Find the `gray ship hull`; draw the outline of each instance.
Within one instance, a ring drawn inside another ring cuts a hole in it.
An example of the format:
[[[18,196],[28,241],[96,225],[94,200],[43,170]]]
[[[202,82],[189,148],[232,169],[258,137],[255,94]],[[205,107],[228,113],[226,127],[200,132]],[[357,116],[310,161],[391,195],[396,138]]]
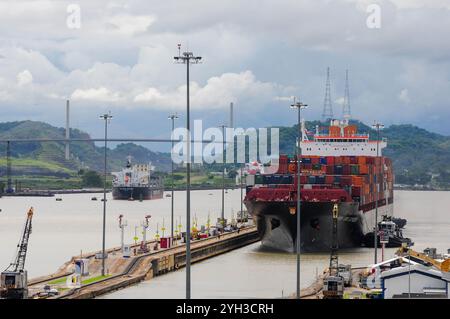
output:
[[[275,249],[290,252],[296,252],[296,215],[291,215],[289,211],[289,207],[296,206],[296,202],[278,202],[246,201],[245,204],[249,212],[255,219],[259,235],[261,239],[262,245]],[[301,251],[306,252],[330,251],[332,235],[332,213],[333,203],[329,202],[324,203],[320,202],[302,202],[300,215],[301,217]],[[354,202],[343,202],[339,204],[338,229],[338,236],[339,248],[344,249],[362,246],[364,236],[369,226],[367,220],[371,214],[371,212],[362,213],[359,209],[359,204]]]

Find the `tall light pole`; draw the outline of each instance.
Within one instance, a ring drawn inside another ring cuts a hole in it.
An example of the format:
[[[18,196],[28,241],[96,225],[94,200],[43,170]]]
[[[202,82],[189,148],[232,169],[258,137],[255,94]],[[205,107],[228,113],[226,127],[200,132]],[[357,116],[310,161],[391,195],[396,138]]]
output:
[[[240,168],[240,201],[241,218],[242,220],[244,219],[243,206],[243,180],[242,182],[243,176],[243,165],[245,164],[242,164]]]
[[[300,249],[301,243],[300,230],[301,226],[300,221],[301,195],[300,197],[301,185],[300,179],[301,173],[301,146],[300,144],[302,139],[301,124],[301,110],[307,108],[307,104],[303,104],[302,102],[296,102],[295,97],[294,102],[290,107],[298,110],[298,132],[296,152],[297,154],[297,208],[296,212],[297,216],[296,239],[297,268],[297,286],[296,295],[297,299],[300,299]]]
[[[113,117],[110,113],[106,114],[106,113],[102,115],[101,114],[100,119],[104,120],[105,124],[105,129],[104,152],[104,183],[103,210],[103,227],[102,236],[103,234],[102,241],[102,276],[105,276],[105,260],[106,256],[105,251],[105,243],[106,221],[106,194],[107,172],[107,130],[108,124]]]
[[[171,237],[173,241],[174,233],[174,164],[172,160],[171,163]],[[171,127],[172,131],[171,136],[174,130],[174,123],[175,119],[179,119],[177,113],[174,113],[169,115],[168,119],[172,120],[171,121]],[[171,146],[171,152],[173,151],[174,143],[172,139]]]
[[[179,55],[174,57],[175,62],[178,63],[186,64],[187,98],[186,128],[189,138],[186,149],[187,154],[186,171],[187,180],[186,193],[186,253],[186,299],[191,299],[191,270],[190,272],[191,264],[190,236],[190,173],[191,167],[190,163],[191,159],[190,149],[191,145],[190,132],[190,89],[189,76],[190,64],[198,64],[202,58],[198,56],[194,56],[192,52],[184,52],[181,55],[181,46],[182,45],[178,44]]]
[[[224,204],[224,200],[225,180],[225,131],[226,125],[221,125],[222,131],[222,163],[223,161],[222,170],[222,198],[221,215],[222,233],[224,232],[225,224],[225,217],[224,219],[225,214],[224,209],[225,209]]]
[[[378,212],[379,190],[379,185],[378,177],[377,179],[378,174],[375,174],[376,189],[375,200],[375,215],[374,236],[374,264],[377,264],[377,254],[378,242],[377,238],[378,228]],[[377,130],[377,145],[376,150],[377,158],[379,158],[379,151],[380,133],[380,129],[384,128],[384,125],[378,122],[374,122],[372,126],[372,128]]]

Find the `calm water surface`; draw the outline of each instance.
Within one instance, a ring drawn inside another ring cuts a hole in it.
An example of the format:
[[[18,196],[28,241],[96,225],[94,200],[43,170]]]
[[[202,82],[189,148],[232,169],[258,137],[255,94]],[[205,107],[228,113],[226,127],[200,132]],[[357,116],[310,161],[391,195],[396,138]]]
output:
[[[0,267],[6,268],[13,258],[25,219],[26,212],[31,205],[35,208],[35,213],[26,264],[30,278],[53,272],[73,255],[78,255],[82,251],[93,251],[101,248],[102,201],[91,201],[91,197],[96,196],[100,199],[102,194],[76,194],[59,196],[64,200],[59,202],[52,198],[12,198],[4,197],[0,200]],[[261,248],[259,242],[202,262],[192,266],[192,298],[268,298],[279,297],[295,291],[296,257],[290,254],[268,251]],[[436,247],[441,253],[450,248],[450,192],[395,191],[395,216],[407,218],[408,222],[404,235],[412,238],[415,243],[415,249],[420,250],[427,247]],[[122,213],[128,221],[125,238],[131,244],[135,231],[135,226],[140,225],[145,215],[152,215],[148,237],[154,237],[157,224],[161,229],[163,222],[168,232],[170,228],[170,198],[166,197],[162,199],[142,202],[117,201],[109,200],[107,218],[107,247],[117,246],[121,243],[117,217]],[[185,276],[184,270],[179,270],[123,290],[109,294],[104,298],[184,298],[185,288],[184,284]],[[199,224],[205,224],[209,214],[212,221],[219,217],[221,205],[221,191],[192,191],[192,215],[196,216]],[[328,264],[329,254],[302,254],[302,273],[301,282],[302,288],[311,283],[317,272],[321,272]],[[349,263],[355,266],[365,266],[373,261],[373,249],[360,248],[349,251],[341,251],[339,257],[341,263]],[[240,209],[240,190],[233,190],[226,193],[226,218],[231,218],[232,214]],[[175,192],[175,216],[185,225],[185,192]],[[393,256],[395,249],[387,249],[385,253],[386,257]],[[142,236],[139,228],[138,237]]]

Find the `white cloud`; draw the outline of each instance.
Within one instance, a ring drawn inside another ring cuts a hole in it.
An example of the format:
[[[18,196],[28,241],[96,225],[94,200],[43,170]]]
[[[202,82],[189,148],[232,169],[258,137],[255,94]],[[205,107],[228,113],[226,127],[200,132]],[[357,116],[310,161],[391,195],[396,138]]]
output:
[[[409,103],[410,99],[409,96],[408,89],[405,88],[401,90],[398,96],[398,99],[403,102],[405,103]]]
[[[340,97],[338,98],[334,101],[334,102],[339,105],[344,105],[345,99],[344,97]]]
[[[137,15],[121,14],[119,15],[112,16],[107,19],[106,24],[113,32],[116,32],[122,35],[126,35],[130,36],[147,31],[148,27],[156,21],[156,17],[151,15]]]
[[[290,101],[292,102],[294,98],[294,96],[278,96],[274,97],[275,102],[276,101],[280,101],[285,102]]]
[[[273,83],[263,82],[256,80],[252,72],[248,70],[240,73],[226,73],[219,76],[211,77],[202,88],[197,82],[191,82],[190,87],[192,107],[198,109],[215,109],[227,107],[231,101],[238,103],[250,99],[256,102],[264,99],[267,101],[273,100],[275,95],[281,88]],[[150,88],[136,95],[133,100],[139,104],[144,104],[162,108],[168,107],[177,108],[184,108],[186,96],[186,85],[182,85],[174,90],[162,92],[154,87]]]
[[[107,3],[80,0],[82,28],[75,30],[66,27],[66,8],[71,1],[23,1],[3,0],[0,5],[0,99],[9,101],[10,109],[29,108],[31,114],[49,114],[47,105],[71,96],[81,105],[103,107],[107,102],[123,108],[164,110],[170,108],[185,108],[185,67],[173,64],[177,43],[203,57],[203,64],[191,68],[191,101],[193,108],[213,111],[226,107],[232,99],[246,111],[258,107],[257,116],[249,116],[249,121],[264,117],[268,125],[277,120],[290,123],[291,117],[278,110],[280,106],[290,103],[289,95],[300,96],[310,107],[305,116],[319,118],[322,107],[325,82],[323,69],[330,64],[337,80],[332,82],[332,97],[341,97],[344,92],[344,69],[351,69],[351,90],[352,112],[365,121],[382,115],[391,121],[422,119],[427,104],[427,113],[450,114],[446,93],[450,91],[449,73],[450,41],[444,41],[450,28],[449,0],[379,0],[382,11],[382,29],[372,31],[366,27],[367,7],[373,0],[280,0],[276,6],[267,2],[229,0],[219,5],[207,0],[182,1],[114,0]],[[399,101],[408,102],[408,115],[398,111]]]
[[[29,70],[25,70],[17,74],[17,82],[18,86],[23,86],[29,84],[33,82],[33,77]]]
[[[71,98],[76,101],[79,100],[86,100],[100,102],[116,102],[120,100],[120,94],[117,92],[112,92],[108,89],[104,87],[98,88],[93,88],[82,90],[84,89],[77,89],[72,93]]]

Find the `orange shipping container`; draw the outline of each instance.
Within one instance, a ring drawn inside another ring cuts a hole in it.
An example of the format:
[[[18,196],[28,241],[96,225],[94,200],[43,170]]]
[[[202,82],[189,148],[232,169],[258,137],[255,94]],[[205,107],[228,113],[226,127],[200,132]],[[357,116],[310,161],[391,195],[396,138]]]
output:
[[[358,159],[358,164],[361,165],[365,165],[366,163],[366,157],[364,156],[359,156]]]
[[[329,135],[332,136],[340,136],[340,127],[336,126],[330,126],[329,129]]]
[[[368,165],[364,164],[360,164],[359,168],[359,172],[361,175],[365,175],[369,173]]]
[[[362,177],[353,175],[352,178],[352,184],[358,186],[362,186],[363,184],[363,179]]]
[[[355,125],[349,125],[345,127],[344,128],[344,134],[345,136],[354,135],[356,134],[357,129]]]

